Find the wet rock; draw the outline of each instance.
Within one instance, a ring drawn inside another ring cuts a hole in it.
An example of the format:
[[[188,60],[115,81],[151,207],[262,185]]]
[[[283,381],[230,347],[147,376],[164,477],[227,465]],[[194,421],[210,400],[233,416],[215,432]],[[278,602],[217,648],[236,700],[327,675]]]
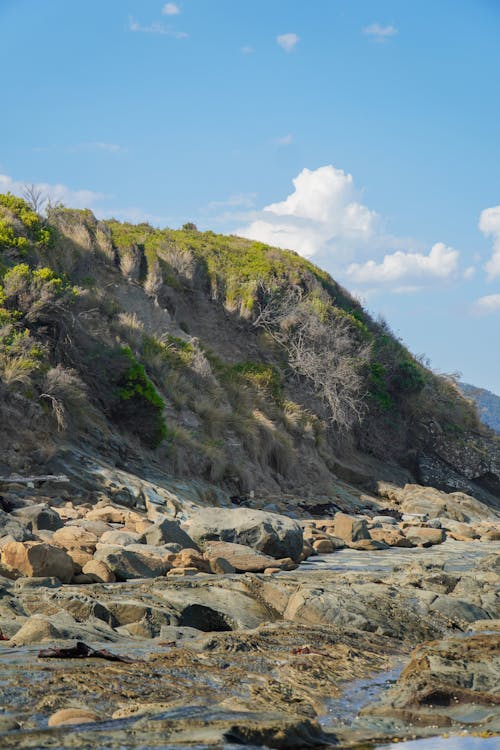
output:
[[[295,561],[299,561],[303,547],[303,533],[299,523],[285,516],[267,512],[242,508],[233,509],[217,508],[206,508],[196,513],[189,522],[189,534],[198,544],[202,546],[211,541],[220,541],[245,545],[257,551],[275,558],[291,557]]]
[[[500,673],[500,651],[498,647],[498,635],[479,634],[465,638],[450,638],[440,641],[422,644],[413,653],[410,661],[394,687],[384,694],[380,703],[363,709],[362,714],[399,717],[416,724],[446,726],[466,724],[470,727],[471,706],[476,716],[475,727],[482,724],[488,725],[498,711],[500,700],[498,677]]]
[[[152,578],[164,575],[170,569],[170,565],[168,561],[160,556],[156,557],[133,551],[126,547],[121,548],[117,547],[102,547],[96,551],[94,559],[105,563],[115,576],[117,581],[124,581],[132,579]]]
[[[349,544],[364,539],[368,540],[370,537],[366,520],[354,517],[344,513],[337,513],[335,516],[335,535]]]
[[[247,546],[226,542],[207,542],[205,545],[205,554],[209,561],[215,558],[223,558],[228,561],[235,571],[240,572],[262,572],[267,568],[275,564],[274,558],[260,553]]]
[[[65,708],[57,711],[48,718],[48,727],[55,727],[63,725],[77,724],[81,724],[100,721],[99,716],[95,713],[86,709],[72,708]]]
[[[74,573],[74,565],[72,559],[64,549],[46,543],[30,542],[10,542],[2,548],[1,563],[3,568],[13,577],[25,576],[33,577],[55,576],[63,583],[69,583]]]

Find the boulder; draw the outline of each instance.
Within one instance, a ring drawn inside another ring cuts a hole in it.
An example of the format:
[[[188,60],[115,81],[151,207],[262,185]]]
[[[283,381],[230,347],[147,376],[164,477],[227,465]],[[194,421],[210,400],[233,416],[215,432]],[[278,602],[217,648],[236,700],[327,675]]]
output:
[[[72,559],[64,549],[50,544],[35,542],[10,542],[3,547],[1,558],[2,568],[16,578],[21,576],[32,577],[57,577],[62,583],[70,583],[74,573],[74,565]]]
[[[209,559],[209,564],[211,572],[215,574],[232,574],[236,572],[234,567],[229,561],[222,557],[213,557]]]
[[[174,555],[169,555],[169,560],[173,568],[179,568],[194,567],[199,571],[209,573],[210,571],[210,562],[202,556],[199,551],[192,549],[187,549],[187,548]]]
[[[33,539],[33,535],[26,525],[19,519],[14,517],[0,509],[0,548],[3,546],[2,539],[6,539],[8,541],[25,541]]]
[[[55,531],[63,526],[64,522],[56,511],[44,504],[38,504],[36,505],[26,506],[13,511],[11,515],[22,520],[32,532],[47,530],[48,531]]]
[[[46,616],[36,614],[29,618],[25,622],[15,635],[10,639],[10,643],[15,646],[19,646],[28,645],[34,643],[41,643],[45,641],[60,639],[62,636],[60,632],[50,621]]]
[[[439,544],[445,541],[446,535],[442,529],[435,529],[427,527],[412,526],[405,529],[405,536],[415,545],[425,547]]]
[[[256,551],[244,545],[226,542],[207,542],[205,554],[209,562],[215,558],[224,558],[233,568],[236,572],[263,572],[266,568],[275,566],[276,560],[269,556]]]
[[[151,578],[162,576],[170,569],[170,565],[166,558],[158,557],[133,551],[126,547],[103,547],[95,551],[94,559],[105,563],[115,576],[118,581],[124,581],[132,579]]]
[[[317,539],[312,545],[314,550],[319,554],[327,554],[332,553],[336,550],[332,541],[328,539]]]
[[[335,515],[335,523],[334,532],[335,536],[345,541],[349,544],[364,539],[370,539],[367,523],[365,519],[358,518],[340,512]]]
[[[48,720],[48,726],[53,727],[65,725],[92,723],[99,721],[99,716],[93,712],[85,709],[73,708],[65,708],[57,711],[50,716]]]
[[[372,540],[385,543],[387,545],[393,547],[403,547],[410,548],[416,545],[398,529],[394,528],[385,529],[383,528],[372,528],[369,533]]]
[[[117,530],[113,529],[105,532],[101,537],[99,541],[100,544],[104,544],[122,546],[127,546],[139,543],[141,535],[131,531]]]
[[[105,562],[91,558],[82,568],[83,574],[90,576],[93,580],[93,582],[100,583],[112,583],[116,581],[115,575]]]
[[[170,543],[179,544],[182,549],[187,548],[194,549],[198,549],[196,544],[191,537],[182,529],[178,521],[163,518],[150,525],[140,537],[140,541],[146,544],[158,546]]]
[[[189,524],[189,534],[195,541],[203,547],[207,542],[218,541],[239,544],[275,558],[291,557],[296,563],[300,560],[303,548],[303,532],[299,523],[285,516],[272,513],[244,508],[229,509],[217,508],[207,508],[199,511],[192,518]]]
[[[128,513],[129,512],[111,505],[103,505],[105,506],[93,508],[86,515],[86,519],[92,521],[102,521],[108,523],[115,523],[124,524]]]

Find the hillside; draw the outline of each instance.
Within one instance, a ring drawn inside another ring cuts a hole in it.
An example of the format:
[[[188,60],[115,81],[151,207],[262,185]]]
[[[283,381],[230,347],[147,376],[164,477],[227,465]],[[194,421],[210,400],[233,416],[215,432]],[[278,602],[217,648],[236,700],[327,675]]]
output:
[[[481,421],[497,433],[500,433],[500,397],[488,390],[465,383],[458,383],[459,388],[466,397],[473,400],[477,407]]]
[[[426,369],[383,324],[376,322],[327,274],[295,253],[234,237],[199,231],[192,224],[178,230],[97,220],[91,212],[55,207],[41,218],[22,200],[8,194],[0,197],[0,345],[1,473],[72,470],[84,488],[87,466],[105,464],[157,482],[190,481],[206,498],[221,492],[236,497],[259,495],[341,501],[341,479],[373,492],[378,480],[430,484],[443,490],[464,490],[494,505],[500,497],[500,454],[498,441],[481,425],[475,409],[454,384]]]

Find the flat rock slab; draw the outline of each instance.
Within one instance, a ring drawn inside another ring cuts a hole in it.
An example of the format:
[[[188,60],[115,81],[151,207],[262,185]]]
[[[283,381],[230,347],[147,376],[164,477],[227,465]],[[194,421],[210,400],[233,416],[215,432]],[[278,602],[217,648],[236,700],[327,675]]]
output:
[[[273,566],[276,562],[274,558],[255,551],[245,545],[226,542],[208,542],[205,546],[205,553],[209,560],[218,558],[222,558],[228,561],[237,572],[262,572],[268,568]]]

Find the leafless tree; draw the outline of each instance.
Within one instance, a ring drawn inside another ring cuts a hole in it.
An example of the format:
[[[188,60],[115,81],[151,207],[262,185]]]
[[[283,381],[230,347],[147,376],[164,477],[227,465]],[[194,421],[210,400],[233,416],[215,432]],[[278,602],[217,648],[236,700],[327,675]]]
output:
[[[22,193],[25,200],[36,213],[41,213],[48,199],[44,191],[34,184],[28,184],[24,186]]]
[[[329,411],[331,420],[339,430],[349,430],[356,422],[361,420],[365,409],[362,367],[369,357],[369,346],[360,340],[349,317],[332,307],[327,307],[328,313],[323,319],[315,309],[313,300],[299,288],[291,288],[273,293],[261,286],[260,293],[261,302],[254,325],[266,330],[275,341],[286,350],[289,364],[294,373],[307,379],[313,389],[324,401]]]

